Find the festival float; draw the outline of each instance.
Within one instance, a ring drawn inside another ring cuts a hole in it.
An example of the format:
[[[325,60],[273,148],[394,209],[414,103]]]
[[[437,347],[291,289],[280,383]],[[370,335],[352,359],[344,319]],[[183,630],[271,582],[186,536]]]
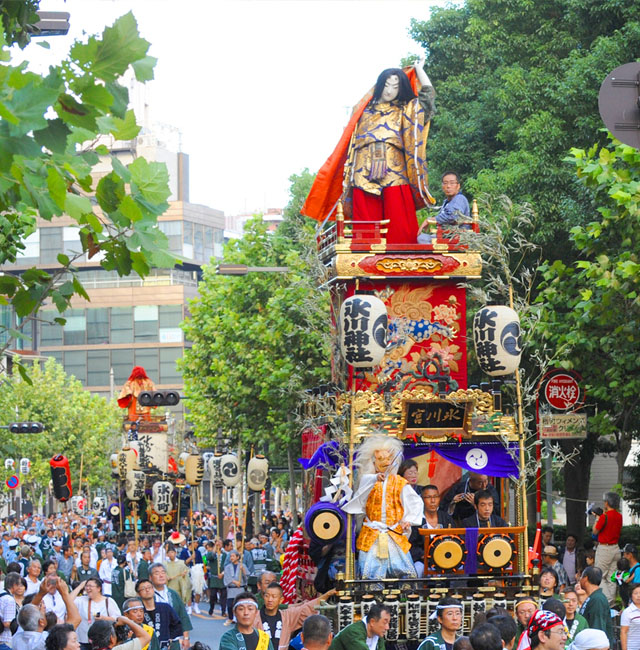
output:
[[[463,628],[467,634],[477,614],[495,605],[512,609],[516,597],[532,593],[524,469],[524,438],[519,377],[520,329],[518,317],[511,305],[488,305],[476,312],[468,332],[466,284],[481,279],[482,259],[473,249],[473,234],[479,232],[477,203],[454,227],[428,218],[432,233],[418,243],[417,209],[435,207],[427,185],[425,151],[433,98],[430,83],[420,64],[411,69],[385,71],[356,108],[337,148],[319,173],[301,213],[318,221],[317,251],[326,271],[325,287],[330,293],[332,316],[332,384],[310,390],[304,409],[307,439],[314,439],[301,460],[314,500],[307,506],[296,577],[287,576],[289,602],[308,594],[312,579],[328,569],[339,594],[338,604],[326,605],[322,612],[333,618],[335,633],[364,615],[376,598],[390,606],[392,613],[387,641],[420,640],[436,630],[435,607],[443,594],[458,597],[463,607]],[[499,514],[505,525],[474,525],[419,529],[422,520],[421,499],[397,472],[401,459],[419,460],[424,484],[436,485],[441,495],[460,479],[463,470],[487,476],[498,496]],[[422,569],[419,576],[409,555],[408,525],[423,537]],[[477,361],[488,381],[468,386],[467,353],[472,338]],[[388,80],[403,73],[413,89],[406,101],[391,87]],[[515,396],[507,402],[506,381],[515,386]]]

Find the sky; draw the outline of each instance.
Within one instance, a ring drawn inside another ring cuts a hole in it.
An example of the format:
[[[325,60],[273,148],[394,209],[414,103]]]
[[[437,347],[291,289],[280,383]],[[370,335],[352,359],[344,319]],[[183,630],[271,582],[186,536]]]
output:
[[[403,56],[422,53],[408,33],[411,18],[427,21],[431,7],[444,4],[444,0],[182,0],[41,0],[40,10],[69,11],[71,28],[67,36],[49,37],[50,51],[31,43],[25,54],[35,67],[61,60],[74,40],[100,32],[120,15],[132,10],[138,22],[140,34],[152,44],[149,53],[158,58],[154,82],[150,82],[151,120],[178,128],[181,135],[181,150],[190,157],[190,201],[221,210],[230,215],[284,207],[288,200],[289,176],[307,168],[315,173],[335,147],[353,105],[365,94],[383,69],[397,66]]]

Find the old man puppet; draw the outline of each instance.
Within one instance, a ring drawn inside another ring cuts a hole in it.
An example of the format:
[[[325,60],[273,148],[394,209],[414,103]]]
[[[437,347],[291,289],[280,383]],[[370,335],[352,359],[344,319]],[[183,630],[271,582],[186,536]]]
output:
[[[401,441],[391,436],[375,435],[366,439],[357,450],[356,465],[359,471],[359,485],[353,497],[342,509],[349,514],[364,514],[365,517],[355,546],[359,552],[357,568],[362,579],[381,579],[387,577],[417,577],[410,553],[409,535],[412,525],[420,525],[423,517],[423,502],[407,481],[396,473],[402,459],[403,446]]]

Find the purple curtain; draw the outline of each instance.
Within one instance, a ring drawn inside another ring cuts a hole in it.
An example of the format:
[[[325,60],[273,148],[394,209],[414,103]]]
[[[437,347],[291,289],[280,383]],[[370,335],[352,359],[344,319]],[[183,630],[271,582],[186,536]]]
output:
[[[405,444],[404,457],[411,458],[434,451],[439,455],[454,464],[466,470],[494,477],[519,477],[519,466],[518,459],[519,449],[517,443],[510,443],[506,446],[500,442],[474,442],[448,443],[421,443],[409,445]]]

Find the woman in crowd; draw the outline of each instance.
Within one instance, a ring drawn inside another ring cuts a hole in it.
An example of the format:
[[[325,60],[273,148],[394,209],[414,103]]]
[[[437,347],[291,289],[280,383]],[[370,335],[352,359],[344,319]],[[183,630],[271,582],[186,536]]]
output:
[[[105,597],[102,593],[102,581],[98,578],[92,578],[80,584],[74,591],[72,595],[76,596],[84,586],[85,595],[75,597],[75,603],[81,616],[81,622],[77,629],[78,637],[82,650],[91,650],[91,647],[88,636],[88,631],[93,622],[98,619],[114,622],[121,613],[119,608],[115,601],[110,597]]]

